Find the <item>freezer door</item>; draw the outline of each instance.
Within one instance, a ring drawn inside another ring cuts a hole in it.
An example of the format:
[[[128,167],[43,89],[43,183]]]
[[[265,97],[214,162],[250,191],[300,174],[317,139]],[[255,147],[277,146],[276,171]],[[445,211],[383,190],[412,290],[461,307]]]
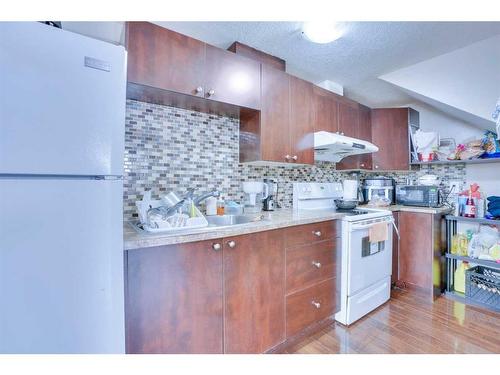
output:
[[[124,48],[35,22],[2,22],[0,26],[0,174],[102,175],[122,175],[123,162],[125,109],[126,55]]]
[[[124,353],[124,306],[122,200],[122,181],[26,179],[18,180],[2,178],[0,185],[0,353]]]

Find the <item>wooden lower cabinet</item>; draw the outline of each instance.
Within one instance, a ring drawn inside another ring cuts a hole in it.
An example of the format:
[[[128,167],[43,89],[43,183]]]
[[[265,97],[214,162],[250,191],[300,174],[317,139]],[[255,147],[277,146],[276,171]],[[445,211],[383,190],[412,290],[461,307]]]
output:
[[[215,251],[212,247],[212,240],[193,243],[140,249],[126,251],[126,353],[223,353],[223,304],[222,251]]]
[[[391,283],[395,284],[399,280],[398,276],[399,270],[399,237],[397,232],[393,230],[393,241],[392,262],[392,266]],[[400,230],[399,227],[399,212],[393,212],[394,223],[396,227]]]
[[[337,279],[334,277],[321,282],[313,286],[290,295],[286,296],[286,304],[287,318],[286,331],[287,337],[293,336],[312,324],[326,318],[338,311],[336,292],[336,287]]]
[[[225,328],[224,341],[225,353],[262,353],[285,340],[285,307],[284,303],[285,287],[285,253],[283,243],[283,230],[274,230],[239,236],[224,240],[224,286]],[[228,247],[234,243],[234,247]]]
[[[444,241],[443,236],[445,231],[442,229],[443,223],[443,218],[441,214],[421,213],[400,211],[398,214],[398,226],[400,234],[399,245],[397,254],[398,260],[398,281],[405,284],[409,288],[417,289],[433,297],[439,296],[443,288],[442,277],[444,271],[442,263],[442,252]]]
[[[131,250],[126,251],[126,353],[262,353],[270,350],[308,326],[333,314],[338,310],[338,288],[340,257],[335,221],[318,223],[212,240]]]

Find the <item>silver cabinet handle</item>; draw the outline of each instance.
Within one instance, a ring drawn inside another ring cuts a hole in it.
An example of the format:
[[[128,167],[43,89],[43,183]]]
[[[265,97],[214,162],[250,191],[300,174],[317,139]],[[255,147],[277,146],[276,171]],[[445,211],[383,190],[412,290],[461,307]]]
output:
[[[235,248],[236,244],[235,241],[231,240],[232,241],[228,241],[227,244],[230,248]]]
[[[288,160],[292,159],[291,158],[291,156],[289,155],[285,155],[285,159]]]
[[[313,232],[315,236],[320,237],[322,234],[322,232],[320,231],[315,231]]]
[[[214,89],[210,89],[207,93],[208,98],[209,97],[214,95],[215,94],[215,90]]]
[[[212,244],[212,246],[213,250],[218,251],[221,249],[221,244],[219,243],[216,243]]]
[[[365,167],[365,164],[363,163],[360,164],[361,167]]]
[[[296,155],[295,155],[291,158],[295,161],[299,160],[298,159],[298,156]]]
[[[313,301],[311,303],[316,309],[320,309],[321,305],[319,302]]]
[[[197,94],[199,94],[203,92],[203,88],[200,86],[198,86],[195,91],[196,91]]]
[[[321,269],[321,264],[320,262],[312,261],[312,265],[319,269],[320,267]]]
[[[380,167],[377,165],[375,165],[375,169],[378,169]]]

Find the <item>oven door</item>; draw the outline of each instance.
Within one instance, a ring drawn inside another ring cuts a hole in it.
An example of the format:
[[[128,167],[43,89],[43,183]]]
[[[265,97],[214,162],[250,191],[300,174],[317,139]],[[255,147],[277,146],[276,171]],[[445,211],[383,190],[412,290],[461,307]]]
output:
[[[386,241],[370,243],[369,238],[369,228],[376,223],[380,222],[380,218],[369,222],[365,221],[361,223],[350,223],[349,233],[350,237],[350,243],[348,265],[348,281],[347,292],[348,296],[352,296],[358,292],[372,285],[386,277],[391,275],[392,271],[392,218],[384,218],[388,227],[388,235]]]

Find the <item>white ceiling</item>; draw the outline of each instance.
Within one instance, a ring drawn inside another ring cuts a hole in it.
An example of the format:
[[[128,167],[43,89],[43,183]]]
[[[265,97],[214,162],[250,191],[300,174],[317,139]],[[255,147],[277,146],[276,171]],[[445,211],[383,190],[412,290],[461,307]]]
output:
[[[301,35],[301,22],[154,22],[160,25],[225,49],[234,41],[239,41],[286,60],[287,70],[291,73],[316,83],[326,80],[331,80],[344,86],[345,95],[372,107],[405,105],[411,100],[408,95],[401,90],[379,79],[379,76],[393,71],[465,46],[500,33],[500,22],[348,22],[340,24],[344,31],[343,37],[332,43],[324,45],[311,43]]]

